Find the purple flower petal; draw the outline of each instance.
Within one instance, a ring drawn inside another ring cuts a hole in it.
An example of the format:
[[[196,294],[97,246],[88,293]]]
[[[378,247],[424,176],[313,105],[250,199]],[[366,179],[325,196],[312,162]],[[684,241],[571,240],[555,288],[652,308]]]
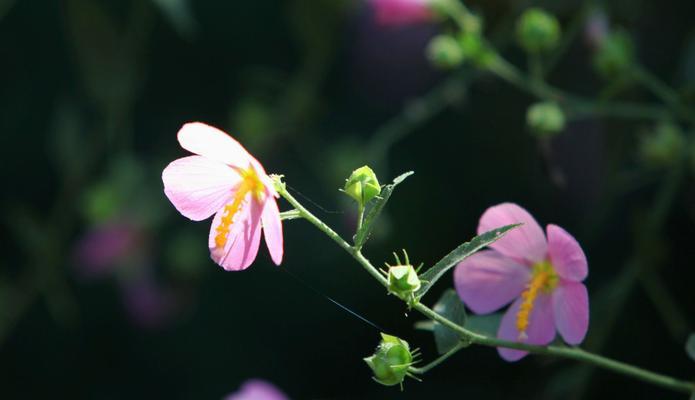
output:
[[[251,379],[244,382],[239,390],[226,396],[223,400],[288,400],[288,397],[272,384],[268,382],[258,379]]]
[[[390,25],[395,26],[406,25],[430,21],[434,18],[434,14],[430,9],[428,4],[430,0],[370,0],[371,3],[375,10],[377,23],[381,25]]]
[[[589,305],[587,289],[582,283],[562,281],[554,291],[552,295],[553,308],[557,329],[565,342],[571,345],[576,345],[582,342],[588,330],[589,316]]]
[[[84,278],[94,279],[103,277],[112,272],[137,249],[143,235],[136,226],[125,223],[109,223],[92,229],[76,244],[74,253],[77,263],[78,273]]]
[[[520,262],[524,261],[531,264],[543,261],[546,257],[547,245],[545,237],[542,229],[535,220],[526,210],[515,204],[511,203],[504,203],[489,208],[485,211],[480,220],[478,228],[478,234],[480,234],[510,224],[523,223],[523,225],[512,230],[499,240],[490,245],[490,247],[509,257],[516,259]]]
[[[556,272],[564,279],[576,282],[580,282],[584,280],[588,274],[588,265],[586,257],[582,249],[576,240],[567,232],[562,228],[556,225],[550,224],[547,226],[548,248],[548,253],[552,264]]]
[[[540,292],[534,303],[534,306],[531,312],[525,343],[539,345],[546,345],[554,339],[555,335],[555,328],[551,296]],[[498,332],[498,338],[510,341],[519,341],[519,332],[516,327],[517,314],[520,306],[523,300],[519,297],[507,311],[503,317]],[[529,352],[505,348],[498,348],[498,352],[503,359],[511,362],[519,360],[528,354]]]
[[[530,272],[527,266],[522,265],[494,250],[484,250],[472,255],[458,264],[454,272],[454,280],[456,289],[460,298],[473,311],[479,314],[493,312],[510,302],[520,295],[530,278]]]

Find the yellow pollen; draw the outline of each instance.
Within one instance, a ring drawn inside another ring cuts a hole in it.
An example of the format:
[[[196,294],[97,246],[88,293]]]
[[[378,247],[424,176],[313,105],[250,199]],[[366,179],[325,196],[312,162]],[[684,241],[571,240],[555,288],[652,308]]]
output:
[[[516,326],[519,333],[519,340],[523,340],[527,338],[527,331],[529,324],[531,313],[533,310],[535,301],[540,291],[551,292],[557,285],[558,281],[558,277],[552,266],[549,262],[545,261],[532,266],[532,277],[527,287],[521,294],[522,302],[516,316]]]
[[[222,248],[226,245],[231,226],[233,222],[234,217],[241,207],[248,193],[250,193],[255,196],[258,201],[262,201],[265,192],[265,188],[253,167],[237,170],[243,179],[237,187],[232,201],[224,206],[224,213],[216,229],[215,244],[217,248]]]

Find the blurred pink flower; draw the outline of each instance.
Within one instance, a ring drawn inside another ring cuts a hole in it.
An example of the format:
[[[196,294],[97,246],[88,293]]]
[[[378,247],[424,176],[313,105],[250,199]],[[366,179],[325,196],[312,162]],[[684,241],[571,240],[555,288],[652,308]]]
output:
[[[610,29],[610,25],[608,17],[604,11],[600,9],[595,9],[588,17],[584,29],[584,38],[587,44],[594,50],[599,49],[602,43],[608,34]]]
[[[141,230],[131,223],[111,222],[93,228],[75,244],[74,254],[78,274],[82,277],[91,279],[104,277],[118,267],[126,260],[139,251],[143,237]]]
[[[392,26],[405,25],[429,21],[434,18],[434,14],[430,7],[431,0],[369,0],[370,3],[374,10],[377,23],[386,26]]]
[[[519,223],[523,225],[507,233],[504,237],[490,245],[492,249],[478,252],[457,265],[454,275],[456,290],[463,301],[474,313],[490,313],[513,301],[503,317],[498,332],[499,338],[511,341],[524,341],[531,344],[546,345],[555,338],[556,329],[567,344],[574,345],[582,342],[587,332],[589,320],[588,293],[582,282],[588,274],[588,265],[585,255],[576,240],[562,228],[552,224],[546,225],[547,239],[541,227],[527,211],[516,204],[505,203],[487,209],[480,219],[478,230],[479,234],[505,225]],[[501,357],[508,361],[515,361],[524,357],[528,352],[504,348],[497,348]]]
[[[123,302],[128,315],[133,323],[141,328],[152,329],[160,328],[166,325],[174,319],[180,309],[178,299],[174,292],[163,287],[157,282],[146,274],[142,274],[141,276],[133,278],[123,283],[122,288]]]
[[[178,131],[178,140],[182,147],[197,155],[176,159],[164,169],[162,176],[165,194],[181,214],[194,221],[204,220],[215,214],[210,231],[208,243],[212,259],[226,270],[244,270],[255,260],[260,243],[260,233],[263,228],[266,243],[272,259],[278,265],[282,262],[283,242],[282,227],[277,203],[275,198],[279,196],[274,189],[272,181],[258,161],[252,156],[234,139],[220,130],[202,123],[187,123]]]
[[[239,390],[226,396],[223,400],[288,400],[288,397],[273,385],[268,382],[258,379],[251,379],[244,382]]]

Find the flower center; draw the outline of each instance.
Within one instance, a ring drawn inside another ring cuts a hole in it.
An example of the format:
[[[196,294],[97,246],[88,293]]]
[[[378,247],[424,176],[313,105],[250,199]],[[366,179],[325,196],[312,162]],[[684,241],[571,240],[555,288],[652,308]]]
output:
[[[546,260],[532,266],[532,277],[526,288],[521,294],[522,302],[516,316],[516,326],[519,333],[519,340],[523,340],[527,338],[526,332],[528,328],[531,313],[533,309],[535,301],[540,292],[549,293],[558,285],[558,276],[550,262]]]
[[[258,201],[261,202],[265,193],[265,188],[255,170],[251,167],[244,169],[239,169],[238,171],[242,178],[241,182],[237,187],[232,201],[224,206],[224,212],[219,225],[216,229],[215,244],[217,248],[223,248],[226,244],[229,232],[235,216],[241,207],[248,193],[250,193],[255,196]]]

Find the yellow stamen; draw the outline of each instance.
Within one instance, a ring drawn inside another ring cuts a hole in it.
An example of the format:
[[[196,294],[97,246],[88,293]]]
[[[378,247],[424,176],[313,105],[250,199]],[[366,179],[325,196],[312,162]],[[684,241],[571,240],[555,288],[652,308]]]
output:
[[[558,277],[550,263],[546,261],[534,265],[532,271],[532,277],[526,289],[522,292],[521,297],[523,299],[516,316],[516,327],[519,332],[519,340],[523,340],[527,338],[527,331],[529,324],[531,314],[533,310],[535,301],[540,291],[549,292],[553,290],[557,285]]]
[[[252,193],[260,203],[265,193],[265,188],[263,184],[253,168],[238,170],[242,178],[241,182],[237,187],[232,202],[224,206],[224,213],[216,229],[215,244],[217,248],[222,248],[226,245],[228,236],[234,217],[241,207],[248,193]]]

